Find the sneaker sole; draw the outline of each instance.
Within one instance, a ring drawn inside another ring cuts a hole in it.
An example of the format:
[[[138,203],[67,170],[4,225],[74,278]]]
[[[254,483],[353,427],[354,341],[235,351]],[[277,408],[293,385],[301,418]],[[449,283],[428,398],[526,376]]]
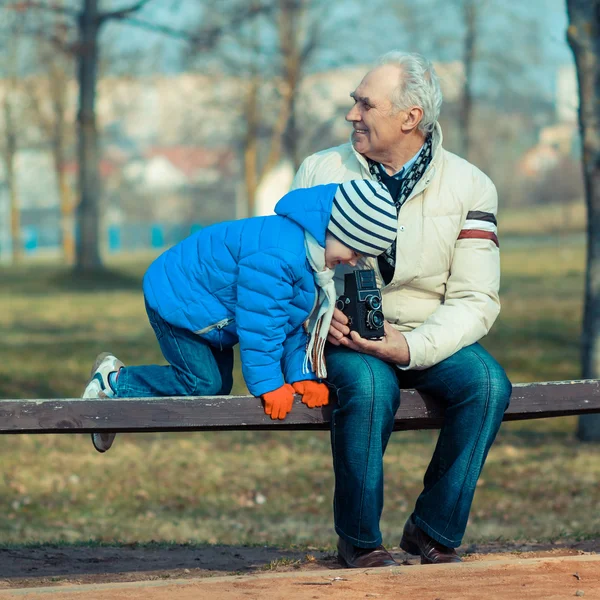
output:
[[[100,444],[101,443],[100,436],[101,434],[92,433],[91,435],[92,443],[94,447],[99,453],[103,453],[107,451],[112,445],[114,441],[116,434],[111,434],[113,437],[107,447],[103,443],[101,448]],[[106,357],[113,353],[107,352],[103,352],[98,355],[90,372],[90,377],[84,389],[84,392],[93,379],[95,373],[99,366]],[[98,436],[99,440],[96,440],[96,436]]]

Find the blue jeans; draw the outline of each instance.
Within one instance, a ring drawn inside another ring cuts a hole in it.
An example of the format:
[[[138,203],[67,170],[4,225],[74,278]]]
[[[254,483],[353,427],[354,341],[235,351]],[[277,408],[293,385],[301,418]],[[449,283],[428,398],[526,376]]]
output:
[[[169,364],[165,366],[153,365],[124,367],[120,370],[115,391],[117,397],[201,396],[220,395],[229,394],[233,384],[233,348],[228,348],[221,350],[208,344],[200,337],[187,330],[171,326],[146,304],[147,315],[155,333],[164,357]]]
[[[424,477],[424,488],[417,500],[413,515],[416,524],[438,542],[453,548],[461,545],[477,481],[508,406],[512,387],[502,367],[478,343],[465,348],[438,364],[425,370],[402,371],[374,357],[345,348],[328,345],[326,353],[328,381],[337,392],[338,405],[332,413],[331,438],[335,478],[334,513],[336,533],[357,547],[374,548],[382,543],[379,525],[384,498],[383,457],[394,423],[394,416],[400,404],[400,388],[413,388],[440,399],[445,405],[445,418],[432,459]]]

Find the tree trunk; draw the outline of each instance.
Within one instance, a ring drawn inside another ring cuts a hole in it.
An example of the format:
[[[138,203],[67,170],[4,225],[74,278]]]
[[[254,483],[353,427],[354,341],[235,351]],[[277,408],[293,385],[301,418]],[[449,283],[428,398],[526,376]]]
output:
[[[245,105],[246,131],[244,143],[244,165],[245,187],[247,207],[245,216],[250,217],[254,216],[256,208],[256,192],[258,185],[258,137],[259,119],[258,108],[259,78],[256,76],[249,81]]]
[[[10,93],[4,98],[3,107],[5,127],[5,153],[4,160],[5,164],[7,185],[9,194],[10,212],[11,251],[13,264],[17,264],[21,261],[23,253],[20,218],[20,207],[15,170],[15,160],[17,149],[17,139],[10,97]]]
[[[9,192],[10,204],[11,235],[12,255],[12,263],[16,265],[22,261],[23,255],[23,248],[21,230],[20,207],[19,198],[14,170],[14,155],[12,155],[7,166],[7,180]]]
[[[570,23],[567,32],[567,38],[574,55],[579,86],[579,124],[582,143],[582,153],[585,191],[588,216],[587,259],[584,312],[582,338],[582,377],[595,379],[600,377],[600,0],[567,0],[567,9]],[[583,441],[600,441],[600,415],[580,416],[577,437]]]
[[[75,261],[76,252],[74,230],[75,232],[74,201],[72,191],[64,171],[64,160],[59,162],[59,165],[56,170],[58,179],[58,185],[60,201],[61,217],[61,236],[63,252],[63,256],[67,265],[73,265]]]
[[[64,113],[58,111],[55,106],[55,123],[52,143],[53,151],[54,164],[57,180],[57,184],[60,202],[61,222],[61,237],[64,261],[68,265],[73,265],[75,261],[76,252],[74,231],[75,233],[75,217],[74,213],[75,205],[72,191],[66,174],[64,169],[65,163],[64,116]]]
[[[75,205],[74,196],[64,169],[66,160],[66,113],[68,101],[67,94],[69,80],[64,70],[59,63],[46,55],[43,62],[48,65],[50,93],[52,100],[52,112],[53,118],[47,127],[51,140],[60,201],[61,217],[61,238],[64,258],[67,265],[74,265],[76,253],[75,240]],[[55,28],[57,39],[65,39],[65,33],[58,21]]]
[[[101,191],[100,185],[98,141],[96,124],[95,103],[98,60],[98,48],[97,44],[99,25],[97,0],[85,0],[84,9],[79,18],[79,46],[78,59],[79,107],[77,118],[78,150],[78,182],[80,199],[77,214],[78,231],[77,240],[76,269],[89,271],[101,268],[102,264],[99,247],[100,238],[99,207]]]
[[[307,2],[300,0],[282,0],[279,33],[283,64],[283,75],[285,90],[282,99],[282,116],[285,121],[285,127],[282,134],[283,155],[290,159],[294,166],[294,172],[298,169],[301,161],[298,155],[298,133],[296,119],[296,99],[302,74],[302,29],[301,20],[305,18],[308,7]]]
[[[67,265],[74,265],[76,253],[75,242],[75,217],[74,213],[75,205],[72,191],[64,169],[65,163],[65,135],[66,89],[67,81],[55,69],[50,84],[52,90],[54,123],[50,128],[52,132],[52,147],[60,201],[61,217],[61,234],[64,259]]]
[[[284,157],[291,159],[296,171],[301,161],[298,146],[299,133],[296,118],[296,97],[301,80],[305,63],[316,45],[315,39],[304,40],[302,21],[308,17],[309,1],[305,0],[278,0],[277,26],[280,49],[280,76],[273,77],[273,82],[278,86],[279,96],[279,109],[276,120],[272,125],[268,141],[268,153],[264,161],[258,160],[259,146],[258,136],[262,119],[257,107],[259,88],[257,81],[250,82],[246,101],[245,114],[247,127],[244,142],[245,185],[249,216],[254,216],[256,208],[256,192],[259,185]],[[257,28],[255,34],[258,39],[259,32]]]
[[[473,101],[472,92],[472,87],[473,69],[475,60],[476,38],[477,10],[475,4],[475,0],[463,0],[463,17],[465,29],[465,34],[463,48],[463,61],[465,72],[465,78],[460,101],[459,110],[459,121],[460,153],[462,157],[468,160],[470,151],[470,133]]]

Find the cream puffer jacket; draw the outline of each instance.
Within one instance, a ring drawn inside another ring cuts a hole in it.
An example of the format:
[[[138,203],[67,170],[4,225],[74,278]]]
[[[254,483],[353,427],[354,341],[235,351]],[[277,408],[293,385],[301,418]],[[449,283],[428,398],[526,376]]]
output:
[[[386,319],[405,335],[410,351],[410,362],[401,369],[425,369],[440,362],[464,347],[476,342],[487,334],[499,313],[500,258],[496,226],[497,191],[489,178],[473,165],[442,148],[442,134],[440,126],[436,124],[433,141],[433,158],[428,168],[399,212],[395,272],[392,280],[385,288],[375,259],[362,259],[357,268],[374,268],[383,297],[383,308]],[[367,161],[349,143],[311,155],[303,161],[292,184],[293,189],[360,178],[371,179]],[[342,293],[343,275],[349,267],[341,267],[336,274],[337,292]]]

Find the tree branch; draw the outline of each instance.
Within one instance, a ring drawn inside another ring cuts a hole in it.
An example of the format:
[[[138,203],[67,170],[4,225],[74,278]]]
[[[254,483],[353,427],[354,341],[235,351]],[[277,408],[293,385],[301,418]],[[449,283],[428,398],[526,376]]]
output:
[[[103,13],[98,16],[99,23],[101,23],[107,20],[114,19],[123,19],[127,17],[131,14],[140,10],[147,4],[151,1],[149,0],[139,0],[136,3],[127,7],[113,11]]]
[[[187,31],[170,27],[166,25],[153,23],[136,17],[128,16],[117,17],[123,21],[140,28],[152,31],[166,35],[170,37],[184,39],[189,41],[193,41],[199,37]]]
[[[268,5],[256,6],[252,5],[243,11],[239,11],[230,21],[223,25],[219,25],[209,28],[198,34],[194,34],[188,31],[174,28],[165,25],[157,24],[136,17],[128,16],[123,17],[122,20],[127,22],[132,25],[172,37],[186,40],[198,47],[204,49],[212,48],[223,33],[230,29],[234,29],[242,24],[247,20],[254,17],[271,12],[274,8]]]

